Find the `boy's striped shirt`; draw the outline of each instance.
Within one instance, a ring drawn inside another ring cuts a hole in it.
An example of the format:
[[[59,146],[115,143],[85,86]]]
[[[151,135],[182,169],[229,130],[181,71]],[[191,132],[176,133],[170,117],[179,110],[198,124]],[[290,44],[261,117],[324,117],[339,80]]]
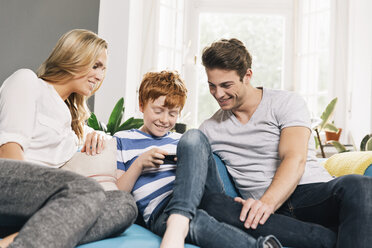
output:
[[[136,201],[139,211],[142,215],[146,223],[148,223],[150,217],[154,210],[172,193],[175,177],[176,163],[172,164],[163,164],[158,168],[148,168],[144,169],[135,184],[132,190],[132,193]],[[136,129],[131,129],[133,130],[119,132],[114,135],[117,139],[117,168],[126,172],[136,159],[143,153],[154,148],[159,148],[168,152],[169,153],[176,153],[177,144],[182,134],[169,132],[162,137],[155,137]]]

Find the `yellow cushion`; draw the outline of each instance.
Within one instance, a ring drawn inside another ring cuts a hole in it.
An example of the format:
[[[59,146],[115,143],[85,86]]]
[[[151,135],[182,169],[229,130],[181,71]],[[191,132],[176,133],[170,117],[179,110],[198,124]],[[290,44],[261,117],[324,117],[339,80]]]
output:
[[[358,174],[363,175],[365,171],[372,163],[372,151],[365,151],[361,152],[347,152],[336,154],[327,159],[324,166],[332,176],[338,177],[343,175],[352,174]]]

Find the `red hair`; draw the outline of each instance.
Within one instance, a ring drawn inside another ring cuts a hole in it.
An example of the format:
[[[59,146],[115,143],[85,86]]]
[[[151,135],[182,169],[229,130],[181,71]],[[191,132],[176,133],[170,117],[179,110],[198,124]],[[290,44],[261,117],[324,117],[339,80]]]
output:
[[[141,83],[139,91],[139,104],[143,107],[150,101],[148,100],[154,101],[161,96],[166,96],[165,102],[164,106],[169,108],[180,107],[181,111],[186,101],[187,90],[183,81],[177,72],[167,71],[162,71],[160,72],[150,72],[145,74]]]

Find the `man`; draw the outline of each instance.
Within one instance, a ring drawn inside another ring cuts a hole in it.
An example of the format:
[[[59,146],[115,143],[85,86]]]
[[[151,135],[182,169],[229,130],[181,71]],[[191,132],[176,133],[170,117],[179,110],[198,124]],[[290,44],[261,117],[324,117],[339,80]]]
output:
[[[315,228],[322,226],[337,233],[337,247],[368,247],[372,241],[370,220],[372,216],[372,178],[356,175],[349,175],[334,179],[316,161],[311,137],[310,118],[304,99],[291,92],[261,88],[254,88],[251,83],[253,73],[251,67],[251,56],[242,42],[236,39],[223,39],[212,44],[203,51],[202,61],[207,73],[210,92],[220,105],[220,109],[199,128],[208,136],[213,151],[223,159],[242,197],[234,199],[242,205],[235,217],[240,219],[244,226],[232,219],[231,214],[215,214],[218,220],[249,229],[251,233],[261,232],[275,213],[297,219],[296,223],[284,221],[281,224],[283,230],[273,230],[273,234],[277,236],[284,246],[288,245],[277,232],[282,232],[296,224],[299,229],[308,222],[316,223]],[[292,245],[301,239],[298,235],[293,237]],[[323,242],[321,233],[318,233],[319,242]],[[275,223],[278,218],[274,218],[270,224]],[[327,248],[332,242],[323,245]],[[310,235],[304,231],[303,236]],[[327,237],[332,238],[330,232]]]

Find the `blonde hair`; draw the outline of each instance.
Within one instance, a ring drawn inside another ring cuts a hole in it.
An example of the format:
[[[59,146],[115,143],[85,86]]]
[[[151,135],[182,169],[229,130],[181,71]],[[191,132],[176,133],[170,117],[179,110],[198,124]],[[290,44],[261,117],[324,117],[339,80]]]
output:
[[[38,77],[51,83],[56,83],[69,80],[84,73],[88,73],[89,69],[93,67],[97,59],[104,50],[107,49],[107,42],[99,37],[94,33],[90,31],[82,29],[74,29],[64,34],[59,40],[48,58],[42,63],[37,72]],[[72,118],[71,126],[78,137],[80,141],[82,141],[84,133],[83,133],[85,121],[89,118],[90,113],[86,104],[87,97],[73,92],[65,101],[70,111]],[[92,92],[93,95],[98,90],[102,83],[100,81]]]

